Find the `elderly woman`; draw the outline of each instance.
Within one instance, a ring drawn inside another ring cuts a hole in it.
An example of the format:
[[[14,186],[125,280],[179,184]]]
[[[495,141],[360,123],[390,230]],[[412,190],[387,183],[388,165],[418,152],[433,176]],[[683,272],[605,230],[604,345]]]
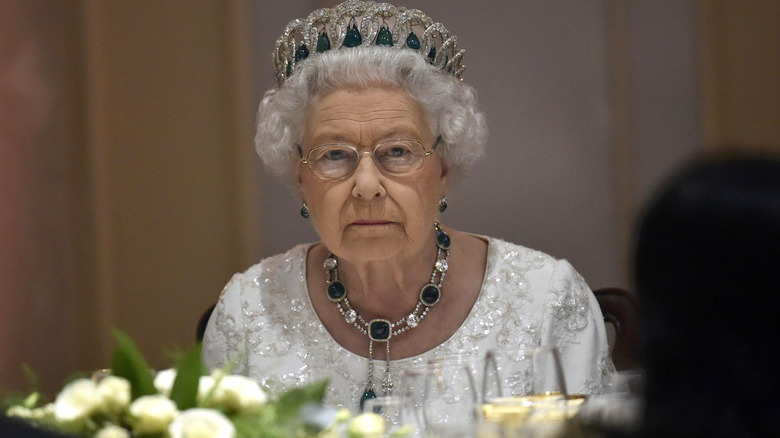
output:
[[[585,282],[569,263],[534,250],[488,237],[461,232],[440,223],[449,187],[483,153],[486,131],[483,115],[477,109],[474,91],[461,81],[463,52],[446,29],[419,11],[370,2],[349,1],[330,9],[319,9],[305,19],[292,21],[278,40],[274,58],[278,87],[267,92],[259,107],[256,147],[267,168],[292,181],[302,202],[301,215],[309,220],[322,241],[299,245],[281,255],[271,257],[233,277],[224,290],[208,325],[204,340],[204,359],[210,367],[236,363],[236,371],[248,374],[272,390],[328,377],[327,402],[355,410],[365,398],[390,393],[405,369],[437,357],[460,355],[480,358],[488,349],[524,345],[555,345],[560,351],[570,393],[598,392],[611,365],[604,326],[598,304]]]

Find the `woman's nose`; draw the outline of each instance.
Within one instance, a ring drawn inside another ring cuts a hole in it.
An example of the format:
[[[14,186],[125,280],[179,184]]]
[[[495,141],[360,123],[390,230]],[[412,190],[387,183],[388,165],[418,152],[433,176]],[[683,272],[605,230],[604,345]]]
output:
[[[382,175],[372,157],[370,152],[362,152],[359,156],[358,164],[353,176],[355,180],[355,184],[352,192],[353,196],[367,200],[382,196],[386,193],[381,181]]]

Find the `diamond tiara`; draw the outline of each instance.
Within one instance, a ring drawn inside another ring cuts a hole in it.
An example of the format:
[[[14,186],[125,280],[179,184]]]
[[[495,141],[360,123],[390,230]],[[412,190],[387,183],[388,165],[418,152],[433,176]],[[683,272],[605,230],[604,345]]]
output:
[[[462,60],[465,50],[458,49],[456,36],[452,35],[441,23],[436,23],[421,11],[370,1],[349,0],[331,8],[324,8],[313,11],[306,19],[297,19],[290,22],[286,27],[284,32],[277,40],[273,57],[274,68],[277,81],[280,87],[288,77],[294,74],[298,63],[310,57],[329,50],[373,45],[384,46],[396,49],[412,50],[422,55],[434,66],[460,79],[465,69]]]

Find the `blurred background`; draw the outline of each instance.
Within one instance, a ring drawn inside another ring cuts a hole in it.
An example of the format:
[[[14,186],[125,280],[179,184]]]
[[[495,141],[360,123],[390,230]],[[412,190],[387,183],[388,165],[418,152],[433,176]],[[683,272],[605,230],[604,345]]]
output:
[[[274,41],[289,21],[335,1],[167,0],[0,0],[0,390],[28,389],[20,364],[27,363],[40,375],[42,388],[52,393],[71,372],[109,367],[113,326],[130,333],[156,369],[170,365],[165,352],[194,345],[196,322],[232,275],[266,257],[315,238],[289,189],[265,173],[253,151],[254,110],[264,91],[274,85],[270,60]],[[491,131],[487,156],[451,195],[443,223],[471,232],[498,237],[569,259],[594,288],[614,285],[631,289],[630,258],[633,225],[652,189],[672,170],[700,151],[744,146],[780,152],[780,1],[528,0],[410,0],[398,4],[421,9],[452,32],[467,51],[465,81],[476,88]]]

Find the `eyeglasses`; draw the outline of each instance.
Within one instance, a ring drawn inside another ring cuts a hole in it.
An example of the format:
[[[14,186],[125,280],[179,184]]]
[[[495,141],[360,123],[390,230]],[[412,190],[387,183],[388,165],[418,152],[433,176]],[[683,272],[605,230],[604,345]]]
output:
[[[409,139],[398,139],[381,142],[374,146],[373,150],[361,152],[351,145],[340,143],[329,143],[313,147],[304,158],[300,145],[298,149],[301,163],[307,165],[312,173],[322,179],[333,181],[341,180],[352,175],[358,167],[360,159],[363,155],[371,155],[376,165],[383,173],[394,176],[403,176],[414,172],[422,168],[428,156],[432,154],[439,145],[441,137],[439,136],[430,150],[425,149],[420,141]]]

